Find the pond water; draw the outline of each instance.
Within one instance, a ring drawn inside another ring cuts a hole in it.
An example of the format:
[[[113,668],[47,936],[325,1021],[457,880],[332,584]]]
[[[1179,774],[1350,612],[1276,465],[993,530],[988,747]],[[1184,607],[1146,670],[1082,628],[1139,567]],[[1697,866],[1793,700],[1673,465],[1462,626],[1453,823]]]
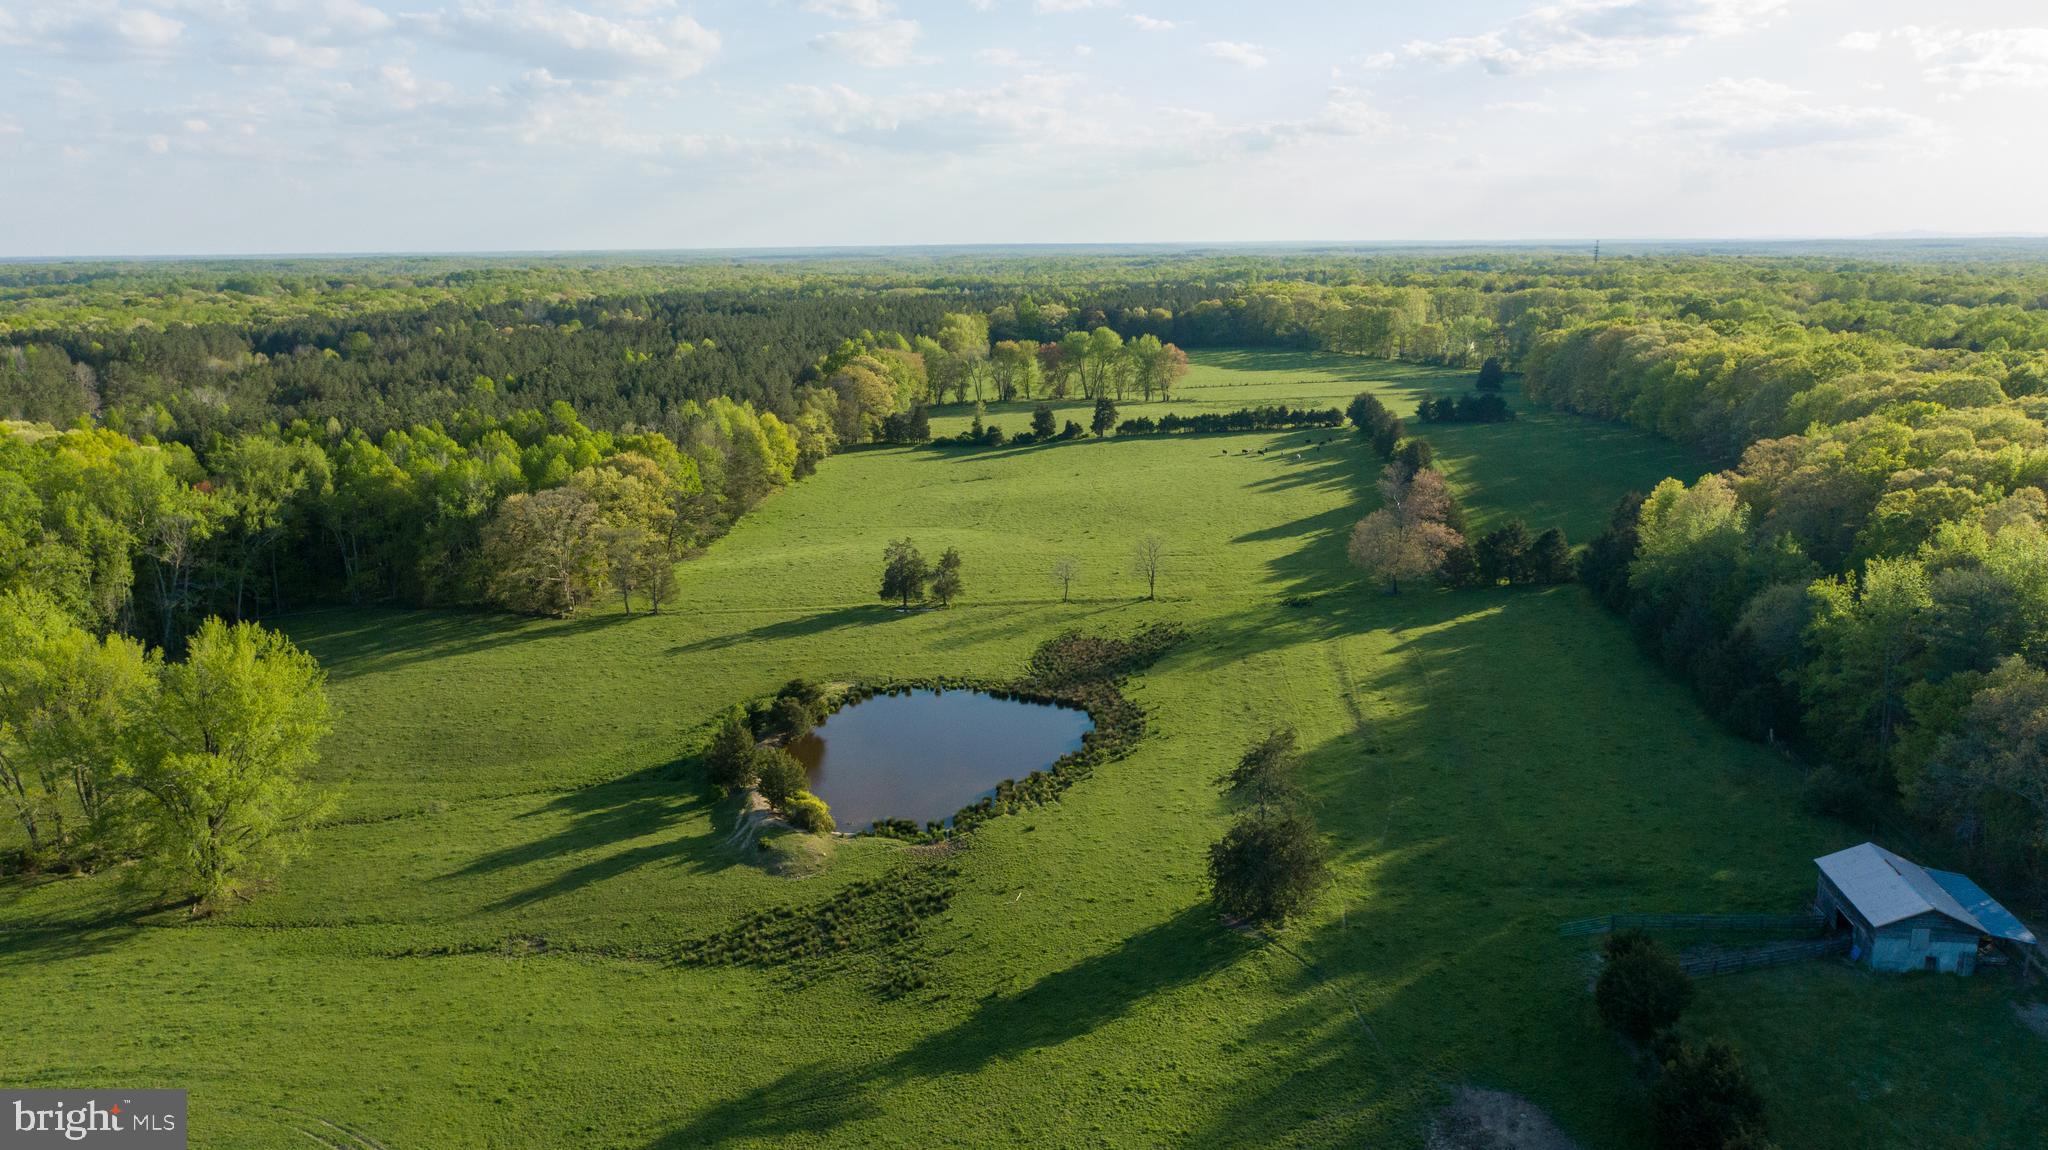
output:
[[[876,696],[841,709],[790,749],[808,770],[811,790],[828,804],[838,825],[845,831],[864,830],[877,819],[943,820],[988,794],[1004,779],[1020,779],[1076,749],[1093,722],[1085,711],[961,690],[941,692],[921,689],[907,694]]]

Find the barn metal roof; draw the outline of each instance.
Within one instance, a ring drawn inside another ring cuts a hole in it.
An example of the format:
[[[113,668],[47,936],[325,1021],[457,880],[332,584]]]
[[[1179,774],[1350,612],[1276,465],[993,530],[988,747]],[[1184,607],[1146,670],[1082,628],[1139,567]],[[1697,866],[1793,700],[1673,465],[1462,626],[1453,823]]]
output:
[[[2036,936],[2014,916],[1966,876],[1958,873],[1929,869],[1925,872],[1981,924],[1986,933],[2026,944],[2036,943]]]
[[[1816,859],[1817,866],[1875,928],[1931,912],[1939,913],[1986,934],[2027,943],[2035,942],[2035,935],[1979,887],[1961,874],[1930,870],[1869,842]]]

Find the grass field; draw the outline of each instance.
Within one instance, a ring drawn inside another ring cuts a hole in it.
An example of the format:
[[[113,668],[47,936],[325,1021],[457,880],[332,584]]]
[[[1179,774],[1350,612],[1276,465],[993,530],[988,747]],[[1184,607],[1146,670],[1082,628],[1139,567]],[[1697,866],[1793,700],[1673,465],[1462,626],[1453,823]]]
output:
[[[329,669],[339,720],[321,771],[347,791],[340,817],[271,891],[214,921],[136,914],[112,877],[0,886],[1,1063],[11,1084],[188,1087],[197,1146],[289,1147],[348,1128],[392,1150],[459,1147],[774,1145],[1415,1145],[1449,1085],[1470,1081],[1527,1095],[1591,1148],[1642,1146],[1649,1130],[1628,1059],[1600,1028],[1587,991],[1586,940],[1558,938],[1560,920],[1619,910],[1796,910],[1811,892],[1811,858],[1860,836],[1796,812],[1796,780],[1781,759],[1718,731],[1578,588],[1377,594],[1342,563],[1345,532],[1370,504],[1374,468],[1350,442],[1320,432],[1086,442],[981,451],[868,449],[837,456],[683,568],[677,609],[628,619],[608,608],[564,623],[418,611],[329,611],[285,621]],[[1013,674],[1034,644],[1068,626],[1126,627],[1154,619],[1185,622],[1194,638],[1132,684],[1157,733],[1051,806],[991,822],[952,860],[954,897],[911,946],[927,985],[897,999],[875,994],[862,959],[807,969],[679,966],[658,956],[765,907],[810,905],[905,864],[900,845],[855,839],[787,871],[721,845],[728,820],[676,761],[705,719],[790,678]],[[2016,1023],[2001,979],[1882,978],[1831,963],[1704,982],[1692,1025],[1735,1041],[1753,1062],[1785,1147],[2030,1146],[2048,1113],[2039,1073],[2044,1041]],[[1203,904],[1204,853],[1229,819],[1210,782],[1247,741],[1273,723],[1295,724],[1340,879],[1313,915],[1270,946],[1225,930]],[[1516,515],[1587,540],[1623,491],[1699,468],[1664,443],[1586,421],[1528,411],[1518,423],[1426,430],[1479,528]],[[1405,413],[1419,391],[1463,383],[1426,369],[1303,353],[1204,355],[1166,411],[1280,402],[1340,405],[1369,385]],[[873,600],[883,542],[902,535],[965,555],[969,597],[951,610],[899,616]],[[1170,540],[1160,602],[1139,602],[1130,540],[1149,530]],[[1047,572],[1065,554],[1081,561],[1074,602],[1062,605]],[[990,416],[1019,431],[1027,406]]]

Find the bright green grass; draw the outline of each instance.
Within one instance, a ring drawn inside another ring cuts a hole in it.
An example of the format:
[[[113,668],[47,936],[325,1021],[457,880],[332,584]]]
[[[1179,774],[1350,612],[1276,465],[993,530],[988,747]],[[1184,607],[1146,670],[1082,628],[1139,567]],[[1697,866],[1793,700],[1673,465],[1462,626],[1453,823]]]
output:
[[[701,1145],[1413,1145],[1446,1084],[1471,1080],[1527,1094],[1594,1148],[1645,1143],[1638,1089],[1586,996],[1586,942],[1557,938],[1559,920],[1617,910],[1788,910],[1809,895],[1812,856],[1854,840],[1849,829],[1799,816],[1785,765],[1714,728],[1579,589],[1377,594],[1343,566],[1344,532],[1370,502],[1371,463],[1315,433],[1088,442],[997,451],[863,450],[836,457],[682,570],[680,607],[658,618],[597,614],[563,623],[423,612],[333,611],[288,621],[331,671],[339,721],[322,772],[348,788],[343,816],[273,890],[219,921],[133,917],[105,878],[0,887],[0,991],[11,1008],[0,1051],[7,1082],[190,1087],[198,1146],[299,1147],[321,1117],[405,1148]],[[1050,807],[989,823],[961,857],[954,904],[922,943],[935,968],[929,989],[886,1004],[847,976],[795,988],[772,971],[681,968],[614,957],[720,929],[761,906],[810,903],[890,865],[895,844],[851,840],[812,878],[780,878],[720,845],[727,816],[662,776],[704,719],[790,678],[1013,673],[1034,643],[1070,625],[1123,627],[1161,618],[1186,622],[1195,639],[1133,684],[1158,734]],[[1704,983],[1696,1023],[1751,1053],[1786,1147],[2024,1146],[2042,1122],[2040,1040],[2015,1024],[2000,980],[1887,979],[1816,965]],[[1223,930],[1201,902],[1204,853],[1229,818],[1210,781],[1258,730],[1295,724],[1341,879],[1281,951]],[[1479,527],[1518,515],[1586,539],[1622,491],[1700,468],[1655,440],[1538,413],[1508,426],[1427,429]],[[1400,400],[1463,381],[1416,368],[1321,355],[1205,355],[1171,406],[1344,402],[1363,385]],[[900,617],[871,601],[883,542],[903,535],[966,555],[969,599],[953,610]],[[1149,529],[1171,540],[1160,603],[1136,602],[1129,541]],[[393,954],[545,937],[548,954],[392,958]],[[1063,554],[1083,564],[1074,604],[1061,605],[1046,571]]]

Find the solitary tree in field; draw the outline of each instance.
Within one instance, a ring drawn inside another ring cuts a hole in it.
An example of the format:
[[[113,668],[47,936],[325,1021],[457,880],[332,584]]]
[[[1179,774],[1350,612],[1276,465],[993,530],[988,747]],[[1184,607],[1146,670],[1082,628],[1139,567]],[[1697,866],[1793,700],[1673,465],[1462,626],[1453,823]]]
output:
[[[1293,809],[1276,809],[1265,813],[1249,812],[1211,848],[1209,868],[1214,903],[1226,913],[1254,922],[1278,925],[1287,918],[1306,910],[1329,880],[1328,868],[1318,830],[1306,813]]]
[[[913,597],[921,599],[931,575],[929,567],[910,538],[890,542],[885,550],[885,568],[878,596],[885,600],[897,599],[906,610]]]
[[[1165,544],[1164,538],[1157,534],[1148,533],[1139,540],[1136,546],[1135,555],[1138,571],[1146,579],[1148,590],[1146,599],[1156,599],[1156,581],[1162,567]]]
[[[1052,578],[1062,586],[1062,602],[1068,602],[1071,584],[1079,575],[1079,565],[1077,560],[1071,557],[1063,557],[1055,562],[1051,571]]]
[[[1050,441],[1058,431],[1053,409],[1050,404],[1040,403],[1035,406],[1032,417],[1031,429],[1035,438],[1041,441]]]
[[[1439,473],[1429,470],[1410,472],[1398,463],[1387,466],[1378,483],[1384,505],[1357,523],[1348,548],[1351,562],[1372,574],[1388,580],[1390,593],[1399,594],[1401,580],[1428,577],[1439,572],[1448,553],[1463,542],[1462,537],[1443,521],[1450,508],[1450,495]]]
[[[212,618],[191,638],[184,662],[165,665],[152,722],[136,735],[131,781],[146,797],[150,850],[163,875],[194,898],[199,909],[209,909],[291,857],[312,822],[326,807],[304,777],[316,758],[316,744],[330,730],[323,673],[315,661],[278,634],[248,623],[230,625]]]
[[[962,561],[957,549],[948,548],[942,556],[930,580],[929,589],[932,596],[938,599],[942,607],[949,607],[952,600],[960,595],[964,590],[961,574]]]
[[[1481,365],[1475,386],[1477,390],[1495,392],[1501,390],[1504,374],[1502,363],[1497,356],[1489,356]]]
[[[1223,775],[1219,782],[1232,795],[1252,802],[1259,813],[1266,813],[1271,808],[1296,799],[1295,774],[1299,761],[1295,732],[1290,728],[1275,728],[1245,752],[1234,767]]]
[[[1650,1103],[1657,1133],[1657,1146],[1665,1150],[1752,1150],[1769,1146],[1765,1100],[1756,1088],[1736,1052],[1724,1042],[1711,1039],[1698,1046],[1688,1042],[1679,1042],[1650,1091]]]
[[[1645,1042],[1675,1024],[1694,995],[1691,982],[1671,953],[1639,929],[1610,935],[1604,947],[1606,961],[1595,986],[1595,1004],[1607,1025],[1637,1042]]]

